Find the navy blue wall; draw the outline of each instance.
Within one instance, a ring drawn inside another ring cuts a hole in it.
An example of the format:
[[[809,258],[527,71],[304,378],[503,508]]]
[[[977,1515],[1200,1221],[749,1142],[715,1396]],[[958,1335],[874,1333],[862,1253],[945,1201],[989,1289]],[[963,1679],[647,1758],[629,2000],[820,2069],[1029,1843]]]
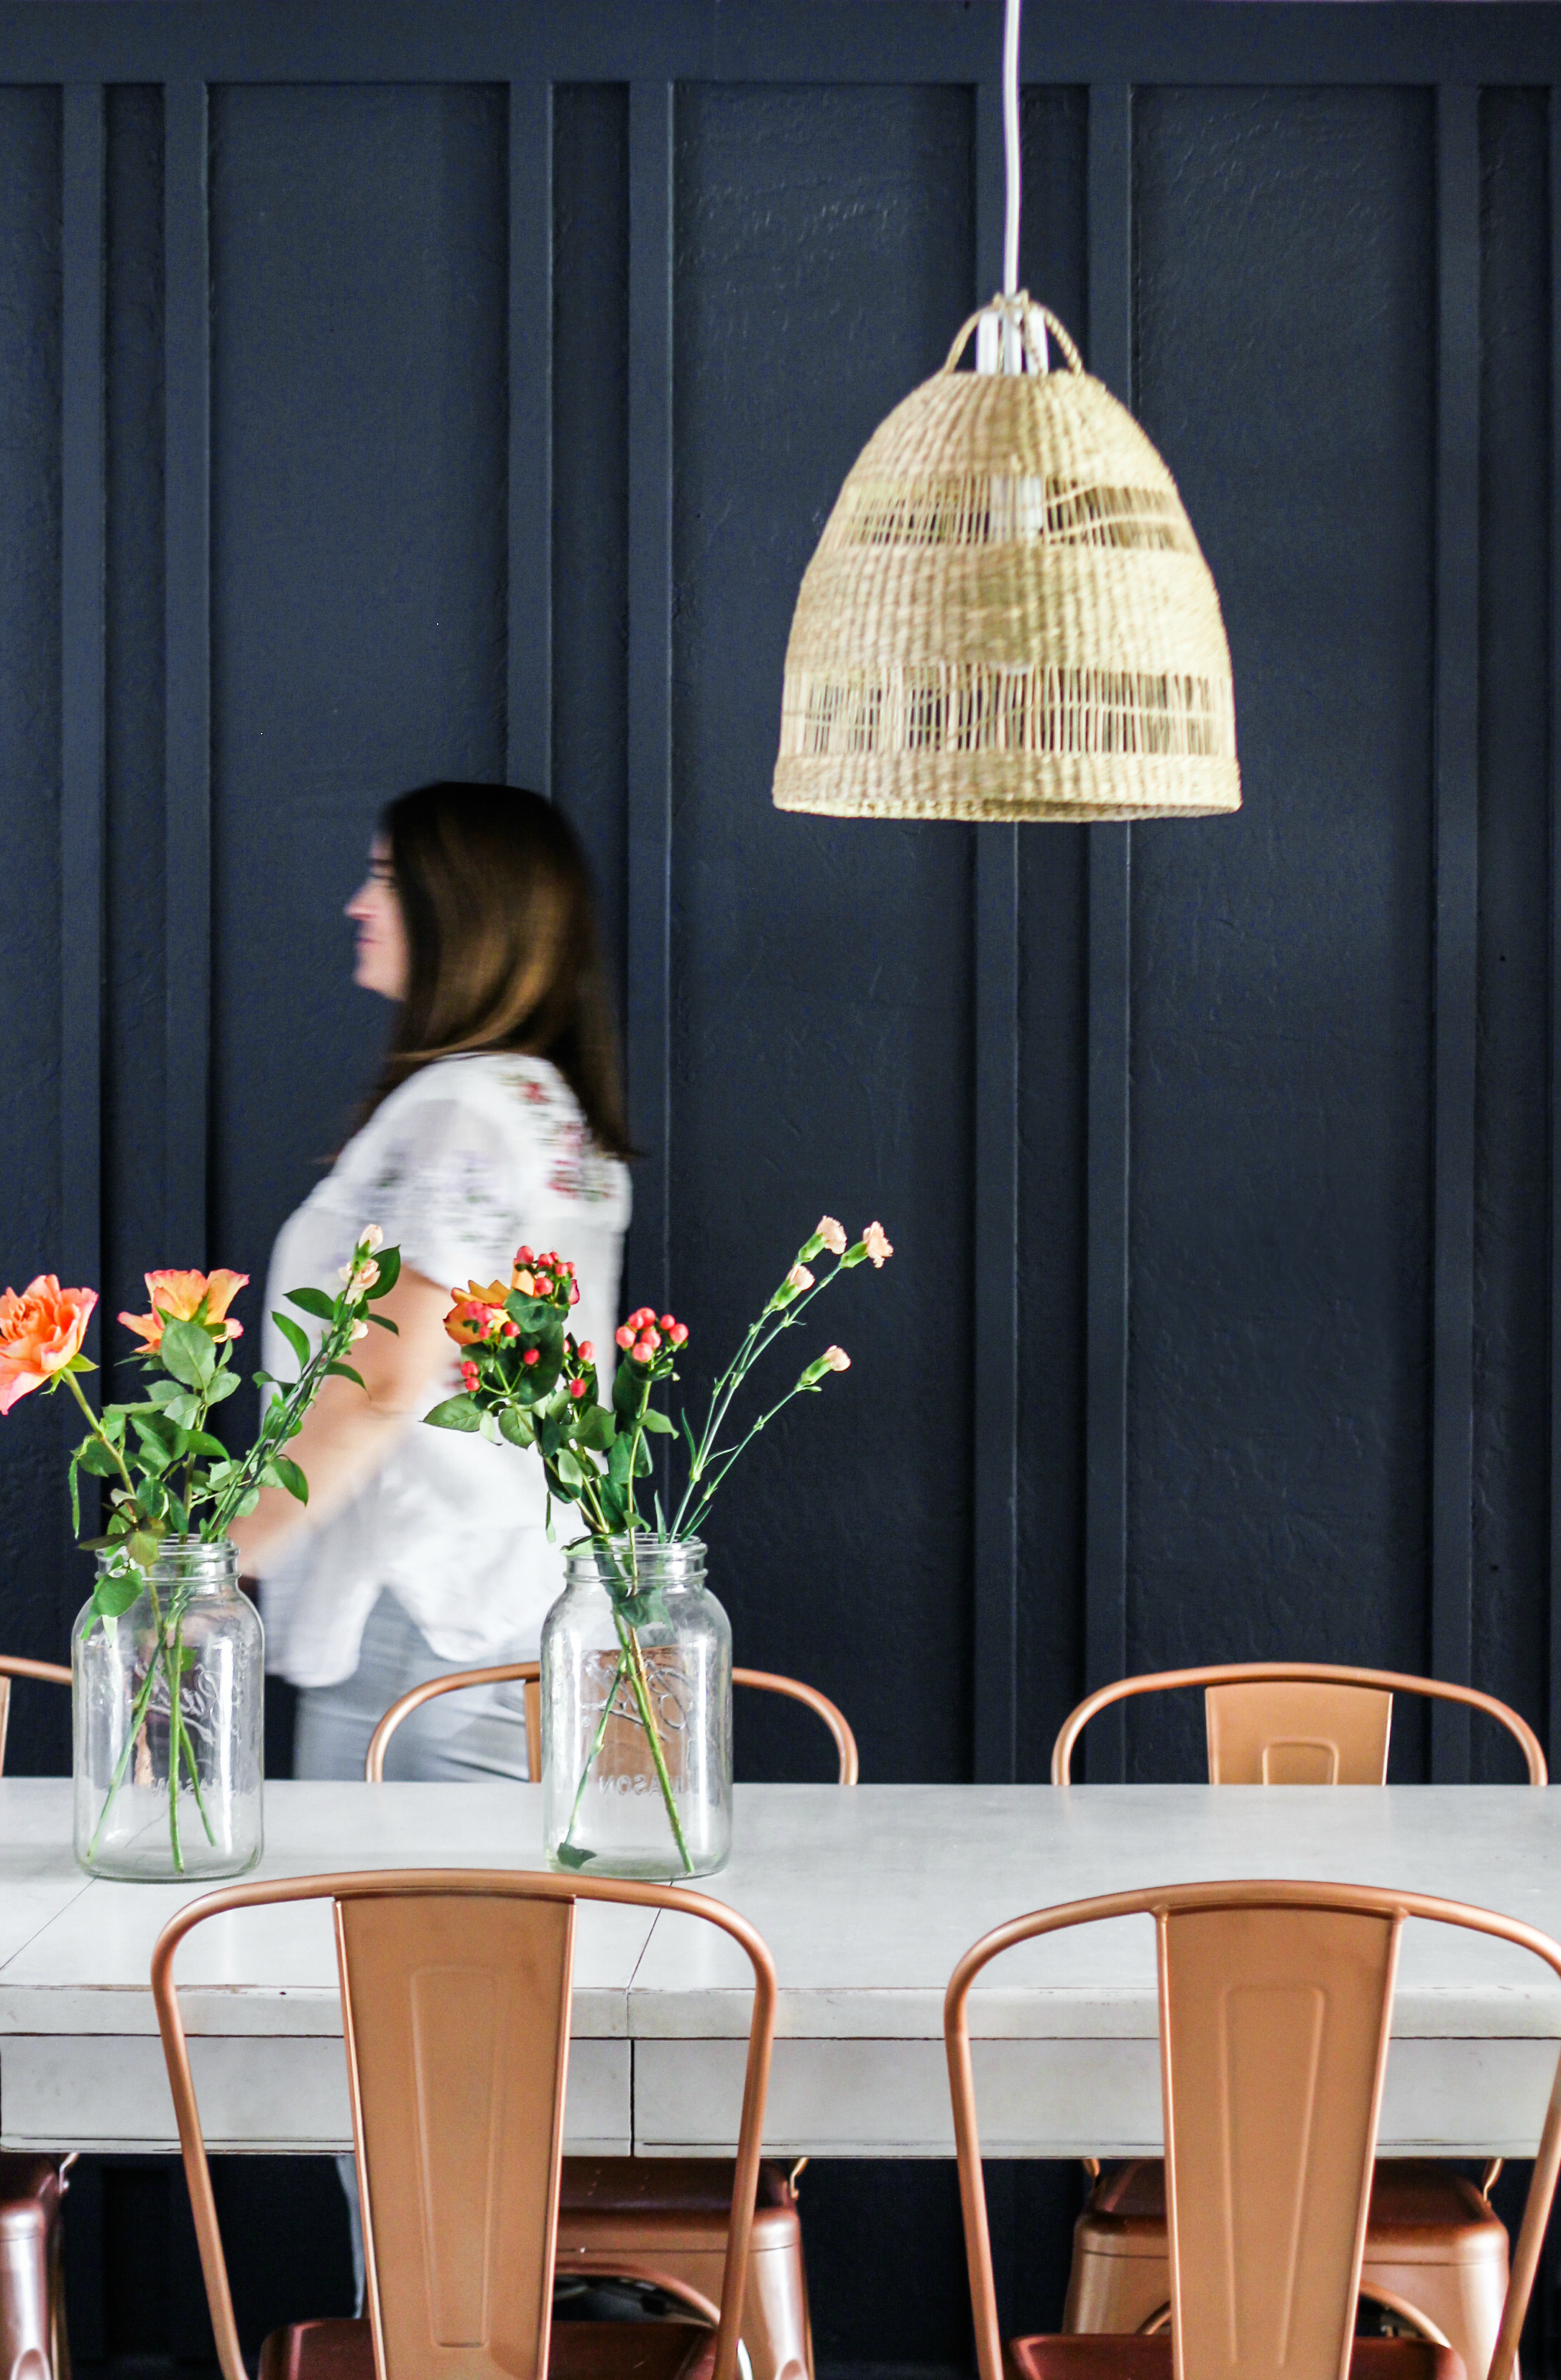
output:
[[[743,1659],[811,1677],[851,1713],[869,1780],[1043,1777],[1055,1728],[1083,1688],[1129,1665],[1305,1652],[1466,1677],[1511,1699],[1555,1742],[1555,308],[1561,9],[1037,5],[1026,31],[1024,268],[1170,461],[1222,592],[1234,659],[1246,806],[1237,820],[1021,832],[783,820],[769,805],[782,656],[798,581],[851,459],[998,276],[997,0],[303,2],[0,6],[0,934],[5,1280],[55,1268],[130,1305],[145,1266],[220,1261],[262,1276],[272,1235],[338,1142],[385,1019],[350,983],[341,912],[379,803],[434,773],[544,783],[582,830],[600,876],[645,1154],[627,1291],[687,1315],[701,1363],[723,1350],[820,1210],[885,1221],[898,1254],[833,1314],[853,1371],[763,1442],[710,1531]],[[953,2365],[967,2350],[956,2213],[946,2173],[833,2167],[808,2182],[820,2351],[830,2364]],[[85,2358],[205,2351],[183,2230],[168,2303],[136,2291],[170,2204],[161,2169],[124,2165],[83,2176],[75,2227]],[[34,1402],[0,1427],[0,1635],[9,1649],[58,1658],[86,1580],[67,1542],[58,1413]],[[1074,2177],[1007,2173],[994,2204],[1015,2313],[1054,2315]],[[1091,1740],[1091,1776],[1196,1774],[1199,1714],[1166,1704]],[[1514,1775],[1503,1746],[1402,1708],[1395,1775]],[[815,1751],[778,1714],[743,1713],[747,1774],[800,1773]],[[41,1694],[18,1698],[12,1764],[63,1768],[65,1711]],[[312,2192],[316,2293],[340,2289],[340,2221],[328,2173],[289,2186]],[[260,2167],[226,2184],[248,2233],[282,2201]],[[290,2303],[283,2264],[247,2279],[254,2324]]]

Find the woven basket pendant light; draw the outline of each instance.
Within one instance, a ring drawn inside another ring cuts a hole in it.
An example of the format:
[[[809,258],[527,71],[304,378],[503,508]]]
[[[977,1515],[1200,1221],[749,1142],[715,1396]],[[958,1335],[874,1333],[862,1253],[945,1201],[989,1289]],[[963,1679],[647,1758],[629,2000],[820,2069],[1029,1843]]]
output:
[[[1018,290],[1018,0],[1009,0],[1004,99],[1010,135],[1006,291],[963,326],[941,371],[910,394],[877,430],[848,477],[802,583],[787,648],[774,800],[784,810],[898,819],[1099,820],[1235,811],[1240,803],[1230,660],[1216,590],[1168,469],[1133,417],[1090,374],[1056,318]],[[955,365],[979,325],[982,360],[1000,367],[958,373]],[[1050,327],[1067,369],[1047,370]]]

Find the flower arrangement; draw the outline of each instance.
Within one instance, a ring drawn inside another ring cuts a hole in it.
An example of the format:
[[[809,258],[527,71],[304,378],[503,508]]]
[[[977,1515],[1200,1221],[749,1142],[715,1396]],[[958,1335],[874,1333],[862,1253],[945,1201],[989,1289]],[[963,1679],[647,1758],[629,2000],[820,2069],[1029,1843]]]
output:
[[[231,1354],[242,1328],[227,1310],[249,1277],[233,1271],[154,1270],[146,1274],[149,1311],[117,1318],[141,1342],[138,1359],[149,1378],[145,1398],[91,1408],[80,1382],[95,1367],[80,1351],[98,1294],[41,1275],[23,1291],[0,1294],[0,1415],[35,1390],[54,1394],[63,1384],[79,1404],[88,1430],[70,1456],[68,1476],[74,1532],[80,1538],[79,1475],[83,1471],[110,1483],[106,1530],[91,1543],[101,1554],[91,1609],[107,1637],[144,1592],[152,1598],[155,1650],[137,1690],[123,1746],[97,1825],[101,1833],[159,1682],[166,1691],[170,1724],[169,1817],[175,1868],[183,1873],[178,1809],[181,1770],[186,1774],[211,1840],[181,1694],[188,1658],[181,1633],[190,1589],[177,1589],[160,1606],[150,1570],[165,1545],[219,1544],[233,1520],[253,1510],[262,1488],[277,1487],[307,1503],[308,1480],[286,1451],[327,1377],[362,1380],[345,1357],[372,1324],[395,1331],[393,1320],[372,1310],[399,1277],[399,1255],[372,1225],[360,1232],[335,1298],[311,1287],[287,1293],[288,1302],[323,1325],[316,1346],[291,1316],[274,1316],[300,1368],[291,1384],[257,1370],[253,1378],[270,1390],[252,1447],[235,1457],[209,1427],[212,1413],[241,1386]]]
[[[574,1507],[603,1557],[599,1566],[610,1587],[619,1650],[594,1742],[575,1796],[576,1812],[622,1684],[627,1683],[686,1871],[692,1870],[664,1757],[639,1630],[655,1612],[655,1593],[640,1585],[638,1543],[666,1545],[696,1536],[724,1480],[753,1439],[798,1396],[819,1393],[826,1378],[850,1367],[845,1349],[833,1343],[805,1363],[790,1387],[729,1443],[722,1443],[735,1402],[757,1364],[841,1275],[867,1262],[879,1270],[894,1250],[876,1220],[851,1245],[836,1219],[825,1215],[806,1240],[712,1390],[702,1426],[697,1435],[685,1412],[676,1423],[651,1400],[678,1375],[676,1364],[690,1334],[675,1316],[640,1307],[614,1334],[620,1354],[609,1403],[602,1402],[595,1349],[567,1330],[568,1314],[579,1298],[574,1265],[555,1253],[518,1249],[510,1281],[454,1289],[445,1330],[463,1351],[461,1390],[424,1417],[433,1427],[482,1434],[539,1453],[547,1483],[549,1535],[554,1503]],[[669,1521],[655,1496],[651,1521],[639,1510],[638,1485],[654,1471],[650,1438],[678,1438],[687,1457],[687,1477]],[[567,1840],[560,1855],[567,1864],[584,1864],[585,1854],[571,1857]]]

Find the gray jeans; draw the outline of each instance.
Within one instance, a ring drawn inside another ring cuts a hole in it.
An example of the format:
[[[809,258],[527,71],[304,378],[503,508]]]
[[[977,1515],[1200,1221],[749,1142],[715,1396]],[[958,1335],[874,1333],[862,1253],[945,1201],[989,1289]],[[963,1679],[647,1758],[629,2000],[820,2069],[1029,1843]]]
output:
[[[304,1689],[299,1695],[295,1733],[294,1775],[300,1779],[362,1780],[370,1739],[384,1711],[409,1689],[429,1678],[480,1665],[442,1660],[392,1594],[383,1592],[366,1624],[357,1668],[349,1677],[327,1687]],[[393,1738],[384,1760],[387,1781],[478,1781],[497,1776],[525,1781],[529,1774],[522,1686],[516,1683],[437,1697],[409,1717]],[[355,2161],[348,2154],[336,2160],[349,2215],[358,2313],[364,2312],[364,2252]]]
[[[361,1780],[372,1732],[389,1706],[418,1682],[478,1664],[441,1659],[392,1593],[383,1591],[365,1626],[357,1669],[345,1681],[300,1692],[295,1730],[294,1775],[301,1779]],[[398,1729],[386,1753],[385,1778],[396,1781],[478,1781],[495,1777],[526,1781],[528,1771],[523,1686],[518,1683],[474,1689],[436,1698],[418,1709]]]

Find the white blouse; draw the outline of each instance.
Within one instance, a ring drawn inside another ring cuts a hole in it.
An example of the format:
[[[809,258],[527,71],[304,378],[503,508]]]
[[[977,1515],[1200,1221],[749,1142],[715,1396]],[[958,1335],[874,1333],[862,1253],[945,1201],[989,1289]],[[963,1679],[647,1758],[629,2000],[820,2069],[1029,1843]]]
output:
[[[311,1285],[335,1294],[341,1268],[364,1225],[378,1224],[408,1266],[444,1287],[508,1278],[518,1245],[554,1251],[577,1265],[580,1298],[570,1323],[579,1340],[593,1342],[604,1388],[611,1376],[623,1237],[631,1207],[627,1167],[595,1149],[574,1096],[550,1062],[506,1053],[444,1059],[420,1071],[384,1100],[276,1238],[267,1285],[262,1362],[274,1376],[294,1378],[297,1365],[270,1318],[274,1308],[308,1321],[283,1302],[286,1291]],[[568,1511],[555,1512],[560,1545],[545,1538],[545,1480],[536,1453],[409,1420],[383,1467],[334,1519],[293,1546],[262,1582],[268,1667],[302,1687],[325,1686],[352,1674],[366,1621],[382,1589],[393,1593],[443,1659],[467,1664],[535,1658],[543,1617],[563,1586],[562,1542],[573,1533]],[[459,1351],[453,1344],[414,1404],[419,1415],[458,1389]]]

